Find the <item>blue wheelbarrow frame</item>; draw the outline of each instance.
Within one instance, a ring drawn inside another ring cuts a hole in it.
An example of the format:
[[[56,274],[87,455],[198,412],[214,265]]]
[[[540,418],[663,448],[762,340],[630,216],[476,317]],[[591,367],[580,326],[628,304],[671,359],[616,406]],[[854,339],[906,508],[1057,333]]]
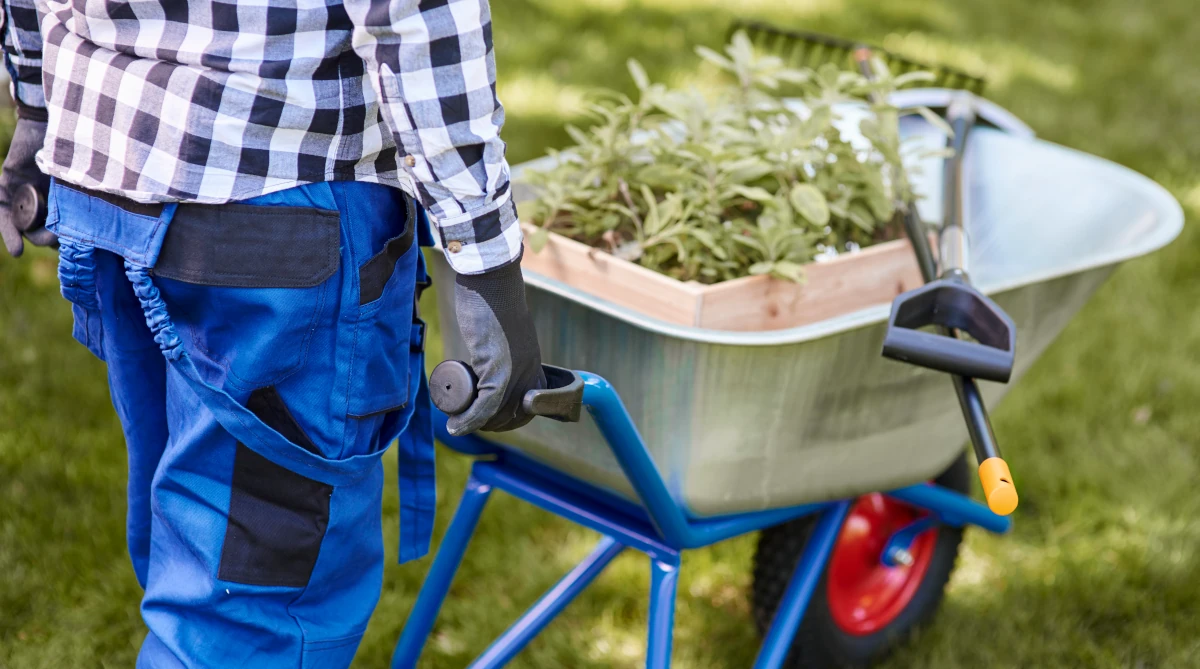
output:
[[[754,663],[755,669],[781,668],[853,501],[842,500],[707,518],[691,518],[669,489],[617,392],[605,379],[591,373],[577,372],[584,382],[583,404],[610,447],[636,494],[637,504],[543,465],[479,436],[451,437],[445,429],[446,416],[434,410],[437,438],[455,450],[472,456],[490,456],[475,462],[457,511],[441,543],[396,648],[392,669],[414,668],[492,490],[497,489],[604,535],[592,553],[558,582],[468,666],[472,669],[490,669],[504,666],[536,636],[626,548],[642,551],[650,560],[651,576],[646,669],[665,669],[670,666],[680,555],[683,550],[699,548],[811,514],[820,515]],[[898,549],[904,549],[934,521],[957,527],[975,525],[996,533],[1008,533],[1012,521],[964,495],[934,484],[920,484],[889,491],[888,495],[932,514],[894,533],[882,556],[890,564]]]

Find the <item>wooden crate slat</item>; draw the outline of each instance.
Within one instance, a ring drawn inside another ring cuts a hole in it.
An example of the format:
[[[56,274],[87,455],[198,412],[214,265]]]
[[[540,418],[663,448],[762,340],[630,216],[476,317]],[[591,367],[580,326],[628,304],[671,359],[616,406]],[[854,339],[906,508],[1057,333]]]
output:
[[[613,303],[674,324],[733,331],[764,331],[802,326],[891,301],[899,293],[921,286],[922,280],[909,241],[899,240],[876,245],[854,254],[844,254],[832,260],[805,265],[806,282],[799,284],[763,276],[746,277],[713,285],[682,282],[552,232],[544,248],[537,254],[527,247],[522,262],[524,268]],[[526,224],[526,240],[536,229]]]

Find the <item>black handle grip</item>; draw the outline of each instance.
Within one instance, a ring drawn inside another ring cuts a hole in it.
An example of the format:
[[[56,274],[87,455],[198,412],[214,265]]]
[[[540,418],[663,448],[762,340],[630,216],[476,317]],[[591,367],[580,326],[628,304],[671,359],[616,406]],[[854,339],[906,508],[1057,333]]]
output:
[[[938,334],[903,328],[893,328],[887,332],[883,347],[883,355],[889,358],[956,375],[1005,383],[1010,379],[1013,363],[1013,356],[1010,352],[975,343]]]
[[[528,390],[522,399],[522,409],[532,415],[545,417],[564,422],[577,422],[581,416],[583,392],[583,379],[573,371],[549,365],[542,365],[548,388]],[[455,415],[463,412],[473,403],[477,395],[477,378],[470,366],[461,361],[447,360],[436,366],[429,378],[430,394],[435,406],[448,415]]]
[[[994,302],[968,284],[955,279],[941,279],[898,296],[893,303],[882,351],[885,357],[969,378],[977,378],[1006,383],[1010,378],[1015,359],[1016,327],[1010,317]],[[970,335],[976,342],[958,339],[954,330],[960,330]],[[946,334],[921,331],[927,326],[939,326]]]
[[[474,401],[477,395],[477,378],[470,366],[463,362],[455,360],[447,360],[437,365],[429,377],[429,389],[432,402],[440,410],[449,415],[457,415],[466,410]]]
[[[32,184],[26,183],[19,186],[13,194],[11,205],[14,223],[19,230],[26,233],[44,226],[46,221],[47,213],[46,199],[40,190]]]

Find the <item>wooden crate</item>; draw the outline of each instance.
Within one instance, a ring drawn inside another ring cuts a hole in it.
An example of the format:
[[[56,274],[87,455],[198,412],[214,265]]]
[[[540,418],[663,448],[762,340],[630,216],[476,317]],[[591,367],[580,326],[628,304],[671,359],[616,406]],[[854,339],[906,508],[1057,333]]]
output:
[[[857,253],[840,255],[832,260],[805,265],[806,280],[802,285],[765,276],[746,277],[713,285],[679,281],[551,232],[547,244],[538,254],[526,247],[522,262],[524,268],[610,302],[671,323],[717,330],[756,331],[783,329],[805,325],[891,301],[897,294],[923,285],[910,243],[905,239],[872,246]],[[533,229],[526,225],[526,240]]]

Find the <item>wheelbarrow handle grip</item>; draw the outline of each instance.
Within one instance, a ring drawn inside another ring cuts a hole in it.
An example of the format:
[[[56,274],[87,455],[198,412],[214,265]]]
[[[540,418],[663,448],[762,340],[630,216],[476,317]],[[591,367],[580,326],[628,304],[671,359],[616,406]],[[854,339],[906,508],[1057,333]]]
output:
[[[542,365],[548,388],[528,390],[522,399],[522,409],[530,415],[546,417],[564,422],[578,422],[582,411],[583,379],[573,371],[549,365]],[[478,392],[478,378],[469,365],[462,361],[446,360],[436,366],[429,378],[431,400],[437,408],[448,415],[462,414],[475,400]]]
[[[476,399],[478,379],[470,366],[459,360],[447,360],[438,364],[429,377],[429,387],[431,399],[434,405],[445,414],[453,416],[463,413]]]
[[[18,187],[13,194],[11,203],[13,219],[16,227],[24,233],[28,233],[44,226],[46,221],[47,209],[46,197],[37,187],[30,183],[25,183]]]

